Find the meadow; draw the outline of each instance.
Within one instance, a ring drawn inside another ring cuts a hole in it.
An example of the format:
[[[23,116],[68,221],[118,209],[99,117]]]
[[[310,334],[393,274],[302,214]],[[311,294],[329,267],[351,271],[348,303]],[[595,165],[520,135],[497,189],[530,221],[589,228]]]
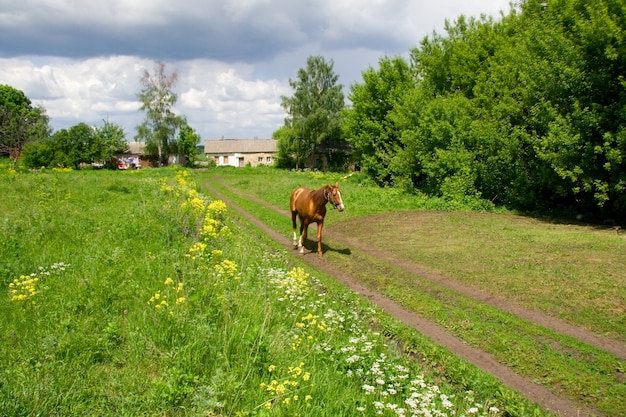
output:
[[[626,262],[626,238],[610,226],[581,223],[573,217],[539,217],[517,214],[473,199],[455,201],[374,188],[362,175],[310,172],[283,174],[271,169],[253,170],[254,176],[242,170],[225,169],[206,172],[203,181],[289,239],[291,233],[285,196],[296,186],[305,185],[313,188],[338,181],[342,187],[346,209],[343,213],[331,211],[327,217],[324,236],[325,248],[324,263],[353,276],[370,289],[391,298],[405,308],[440,325],[469,345],[491,354],[501,363],[558,395],[590,408],[588,415],[620,416],[626,414],[624,351],[626,336],[626,273],[622,267]],[[389,325],[384,331],[393,338],[402,340],[406,352],[420,354],[424,348],[406,342],[412,335]],[[457,380],[465,379],[452,367],[446,367],[447,377]],[[604,339],[612,346],[588,340],[589,332]],[[519,306],[528,313],[520,316],[508,306]],[[472,290],[462,292],[450,281]],[[559,323],[575,326],[572,332]],[[408,268],[407,264],[420,266],[417,270]],[[554,328],[546,321],[559,321]],[[445,280],[427,278],[434,275]],[[477,299],[475,290],[483,292]]]
[[[546,416],[551,415],[483,373],[399,323],[317,271],[255,229],[222,202],[203,192],[202,182],[210,180],[210,176],[177,168],[121,172],[54,170],[17,172],[4,165],[0,170],[0,284],[5,290],[0,298],[0,415],[5,416],[297,416],[453,415],[476,416]],[[420,353],[419,357],[403,354],[401,338],[390,339],[379,332],[380,327],[396,327]],[[362,185],[373,199],[386,200],[385,191]],[[241,172],[236,182],[256,181]],[[434,207],[452,203],[423,200]]]

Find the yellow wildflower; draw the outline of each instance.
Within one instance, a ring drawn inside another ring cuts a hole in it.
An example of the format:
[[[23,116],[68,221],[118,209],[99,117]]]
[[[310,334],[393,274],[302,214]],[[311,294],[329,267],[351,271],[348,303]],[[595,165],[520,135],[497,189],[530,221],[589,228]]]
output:
[[[223,201],[219,200],[215,200],[208,206],[208,210],[212,213],[217,217],[221,216],[222,214],[226,212],[227,208],[226,204]]]
[[[214,268],[218,274],[226,274],[232,277],[236,274],[237,270],[237,265],[233,262],[229,260],[225,260],[220,263],[214,266]]]

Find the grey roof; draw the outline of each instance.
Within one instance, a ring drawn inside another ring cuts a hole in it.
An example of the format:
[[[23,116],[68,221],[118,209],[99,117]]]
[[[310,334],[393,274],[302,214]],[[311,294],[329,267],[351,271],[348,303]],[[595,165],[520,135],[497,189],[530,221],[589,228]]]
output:
[[[220,139],[216,140],[204,140],[204,152],[208,154],[241,153],[277,153],[277,141],[274,139]]]
[[[128,142],[128,153],[141,155],[145,153],[145,144],[141,142],[138,142],[134,141],[132,142]]]

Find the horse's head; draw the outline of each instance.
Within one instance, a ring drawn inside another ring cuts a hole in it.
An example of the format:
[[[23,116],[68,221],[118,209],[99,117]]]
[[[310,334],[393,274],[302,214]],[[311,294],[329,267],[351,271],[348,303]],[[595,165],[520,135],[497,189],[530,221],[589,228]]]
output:
[[[336,186],[328,185],[325,188],[325,195],[328,202],[329,202],[336,208],[341,212],[345,208],[343,203],[341,193],[339,189],[338,182],[334,185]]]

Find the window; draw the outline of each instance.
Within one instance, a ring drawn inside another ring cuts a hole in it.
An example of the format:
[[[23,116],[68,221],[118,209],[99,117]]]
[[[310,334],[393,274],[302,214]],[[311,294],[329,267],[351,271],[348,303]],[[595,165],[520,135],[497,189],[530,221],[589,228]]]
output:
[[[271,156],[267,156],[266,158],[266,162],[269,163],[272,161],[272,157]]]
[[[261,156],[258,157],[258,162],[261,163],[263,162],[263,157]]]
[[[214,160],[217,166],[218,164],[219,166],[219,156],[214,156]]]
[[[226,154],[223,158],[223,162],[225,166],[226,165],[228,164],[228,157]]]

